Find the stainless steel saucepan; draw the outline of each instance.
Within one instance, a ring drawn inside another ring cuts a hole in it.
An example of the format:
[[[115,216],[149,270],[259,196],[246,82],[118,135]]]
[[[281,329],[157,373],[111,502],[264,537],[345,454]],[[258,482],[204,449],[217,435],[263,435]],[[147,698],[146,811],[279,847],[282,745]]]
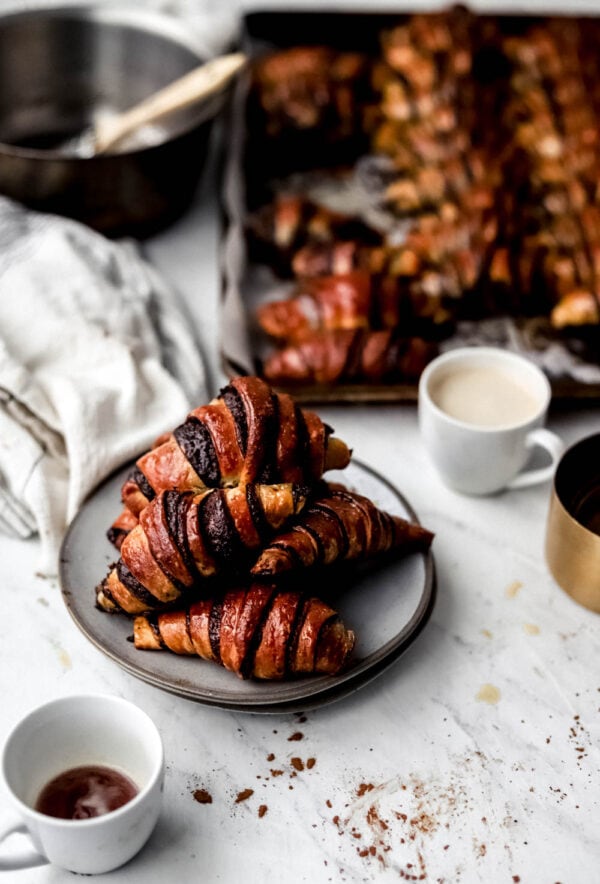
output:
[[[83,6],[31,10],[0,15],[0,192],[36,209],[74,217],[109,235],[134,234],[142,237],[159,229],[180,215],[192,200],[206,156],[212,124],[224,98],[220,94],[170,115],[140,143],[123,144],[119,152],[88,157],[70,155],[62,149],[66,141],[94,124],[100,116],[123,111],[197,67],[203,58],[183,24],[167,16],[147,11]]]

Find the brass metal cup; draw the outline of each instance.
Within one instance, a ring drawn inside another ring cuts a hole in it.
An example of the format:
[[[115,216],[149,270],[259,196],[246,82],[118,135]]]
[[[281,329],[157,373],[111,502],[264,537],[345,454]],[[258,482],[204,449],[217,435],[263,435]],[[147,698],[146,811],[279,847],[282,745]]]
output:
[[[587,608],[600,613],[600,433],[584,438],[569,448],[561,458],[555,473],[547,523],[545,553],[548,566],[557,584],[576,601]]]

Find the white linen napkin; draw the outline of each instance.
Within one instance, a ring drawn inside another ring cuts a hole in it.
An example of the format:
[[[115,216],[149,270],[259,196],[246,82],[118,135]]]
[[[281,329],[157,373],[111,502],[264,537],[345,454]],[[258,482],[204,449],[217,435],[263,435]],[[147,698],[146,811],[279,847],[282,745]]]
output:
[[[39,532],[42,546],[41,572],[56,573],[58,549],[65,529],[90,491],[113,470],[148,447],[158,435],[182,421],[190,409],[206,399],[207,391],[203,362],[188,321],[158,273],[141,258],[133,242],[112,242],[75,221],[29,211],[5,198],[0,198],[0,531],[23,539]]]

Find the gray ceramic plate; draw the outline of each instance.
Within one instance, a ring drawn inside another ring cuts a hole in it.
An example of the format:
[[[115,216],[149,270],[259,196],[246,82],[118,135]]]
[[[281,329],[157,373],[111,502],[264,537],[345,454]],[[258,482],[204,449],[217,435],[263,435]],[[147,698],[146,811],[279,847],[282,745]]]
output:
[[[416,554],[373,570],[354,573],[351,581],[330,588],[327,598],[338,610],[346,626],[356,631],[357,641],[349,669],[336,676],[318,676],[283,682],[263,682],[239,679],[216,664],[189,657],[179,657],[169,652],[137,651],[128,639],[132,632],[132,621],[124,616],[108,614],[96,609],[94,588],[103,578],[118,555],[104,534],[119,510],[121,484],[131,465],[110,476],[85,502],[69,528],[62,545],[60,560],[60,579],[65,603],[76,624],[95,646],[131,674],[166,691],[209,705],[258,713],[304,710],[330,702],[357,690],[393,663],[417,636],[429,618],[435,599],[434,563],[432,554]],[[380,508],[415,521],[417,516],[399,491],[368,467],[354,460],[346,470],[327,474],[328,480],[341,482],[372,499]]]

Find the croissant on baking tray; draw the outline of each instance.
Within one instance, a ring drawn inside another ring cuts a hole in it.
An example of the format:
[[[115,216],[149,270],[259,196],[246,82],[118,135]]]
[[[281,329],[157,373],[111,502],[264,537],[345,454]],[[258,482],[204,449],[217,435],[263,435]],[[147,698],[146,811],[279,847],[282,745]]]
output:
[[[434,327],[448,320],[449,315],[443,304],[441,296],[426,293],[391,276],[380,275],[357,269],[347,273],[313,278],[300,281],[291,296],[282,300],[267,302],[257,309],[257,322],[264,332],[275,339],[291,343],[310,338],[314,332],[359,329],[375,330],[403,328],[414,331],[418,324]]]
[[[273,584],[252,583],[248,588],[237,588],[227,591],[222,598],[198,600],[183,609],[135,617],[133,635],[135,648],[150,650],[167,649],[177,654],[194,655],[218,663],[242,678],[279,680],[295,676],[319,674],[337,674],[346,664],[355,643],[354,633],[345,627],[336,611],[320,600],[297,591],[282,589]]]
[[[362,243],[373,246],[381,242],[381,235],[357,215],[336,211],[301,194],[282,191],[276,193],[272,200],[249,214],[246,220],[249,248],[254,258],[271,264],[280,275],[289,277],[295,254],[308,244],[328,244],[332,246],[343,243]]]
[[[270,382],[276,384],[307,384],[324,385],[341,382],[358,383],[375,383],[388,382],[409,383],[417,380],[425,366],[435,354],[437,349],[435,344],[418,337],[404,337],[401,330],[334,329],[314,332],[306,339],[274,351],[265,358],[262,372]]]
[[[97,589],[96,602],[100,609],[135,614],[171,605],[179,599],[198,587],[199,582],[217,575],[235,573],[251,563],[251,558],[289,518],[300,512],[306,501],[307,488],[288,483],[267,485],[250,483],[232,488],[212,489],[197,494],[193,492],[163,491],[140,512],[139,522],[123,539],[120,550],[120,558]]]
[[[185,421],[155,447],[138,459],[121,490],[124,507],[136,516],[160,492],[171,489],[200,492],[208,488],[229,487],[247,483],[285,483],[308,484],[320,478],[326,470],[344,468],[350,460],[350,453],[345,443],[332,435],[332,430],[315,413],[300,409],[290,396],[274,392],[264,380],[251,376],[234,378],[213,401],[192,411]]]
[[[272,578],[283,573],[348,561],[367,560],[390,553],[397,557],[429,549],[434,535],[422,526],[381,510],[368,498],[337,484],[328,484],[323,494],[308,502],[298,517],[294,519],[289,528],[277,534],[260,553],[251,570],[252,575],[257,578]]]

